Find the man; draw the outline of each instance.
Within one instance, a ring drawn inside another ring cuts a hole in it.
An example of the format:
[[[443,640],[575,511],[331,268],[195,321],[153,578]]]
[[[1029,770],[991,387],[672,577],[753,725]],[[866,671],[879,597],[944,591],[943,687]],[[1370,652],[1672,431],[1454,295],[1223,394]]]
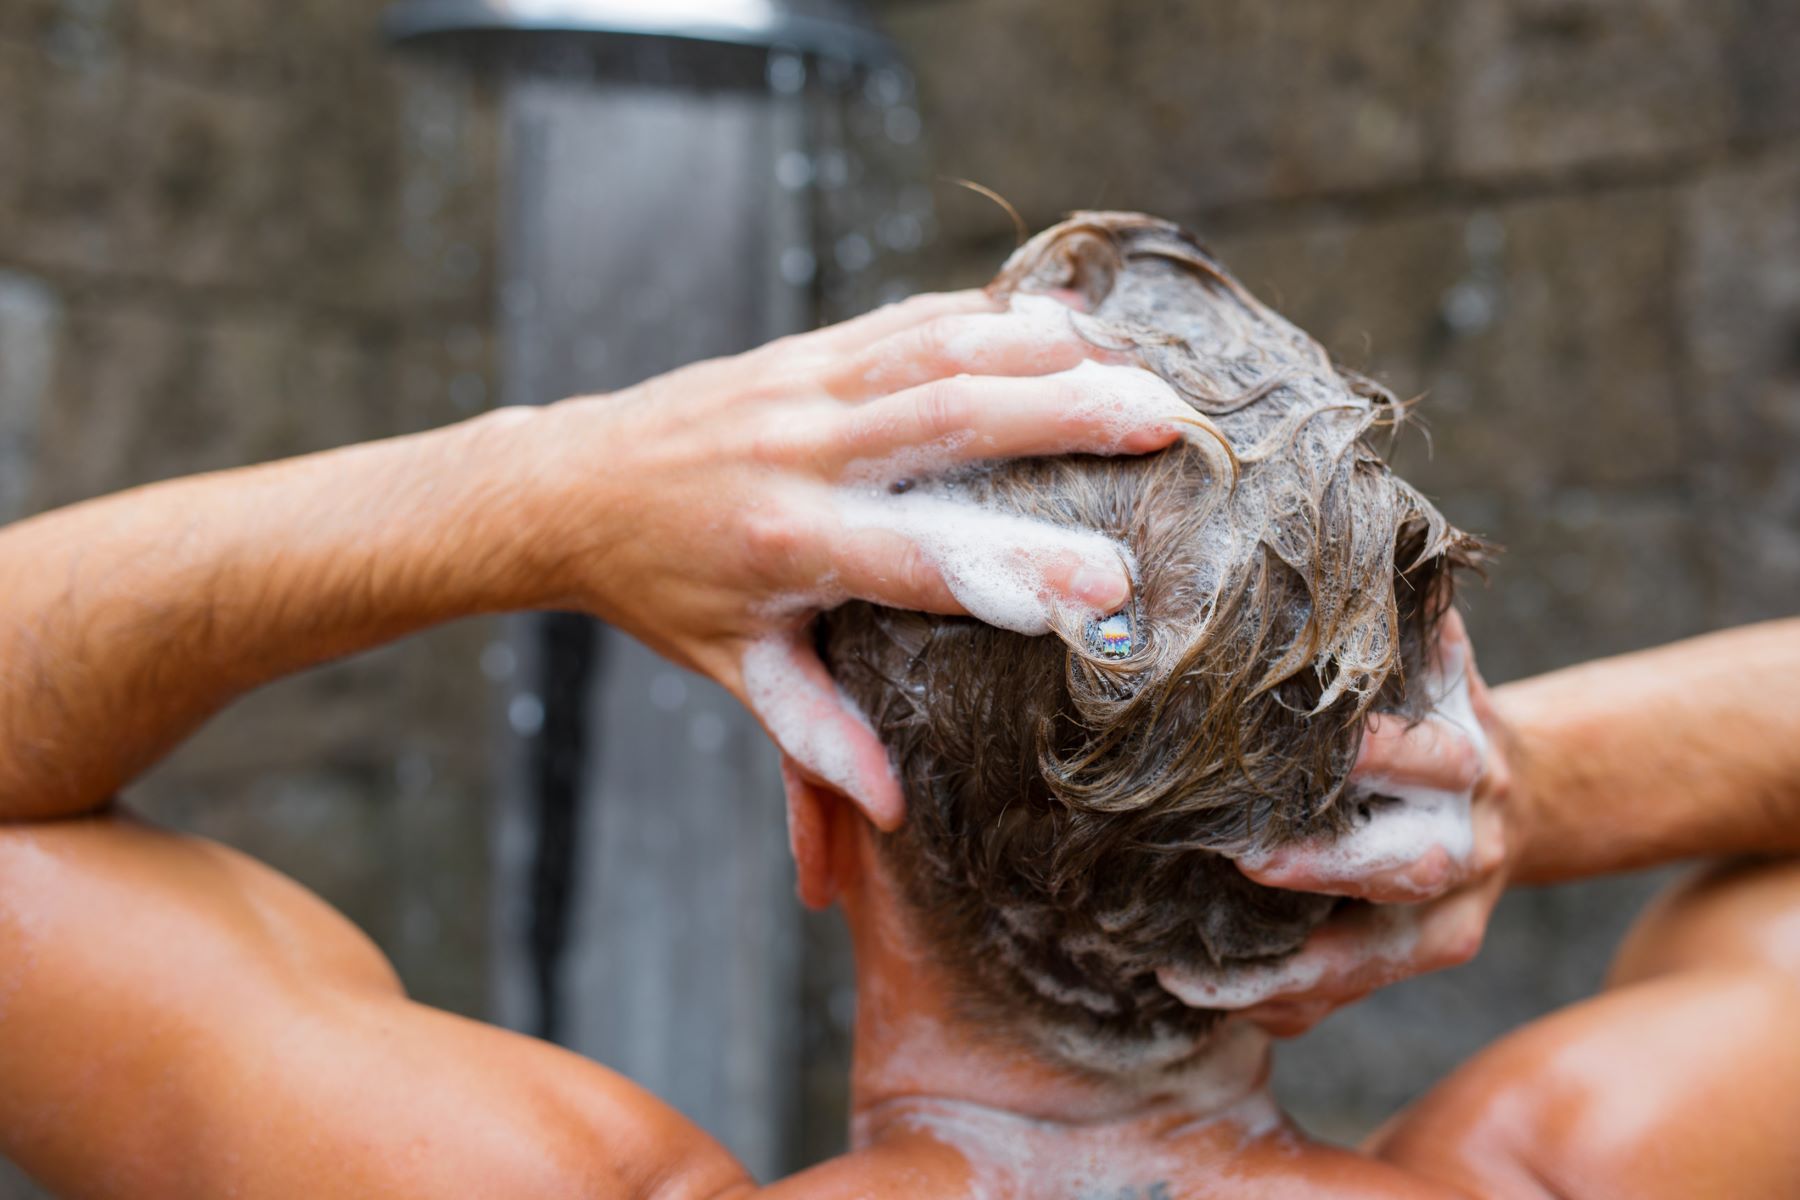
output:
[[[1432,716],[1465,653],[1433,587],[1401,596],[1416,554],[1394,563],[1395,532],[1444,565],[1469,548],[1337,427],[1378,411],[1369,389],[1336,385],[1344,412],[1252,451],[1235,433],[1295,405],[1278,386],[1194,378],[1172,344],[1146,360],[1215,413],[1184,431],[1132,370],[1076,366],[1131,358],[1114,305],[1168,262],[1205,313],[1230,315],[1279,369],[1302,366],[1315,422],[1328,365],[1172,229],[1091,217],[1036,244],[1006,276],[1005,289],[1055,291],[1088,310],[1083,341],[1034,310],[976,297],[930,298],[615,397],[484,419],[437,434],[130,494],[39,519],[0,534],[6,611],[0,705],[0,1148],[66,1195],[734,1197],[761,1193],[713,1142],[628,1081],[557,1049],[410,1004],[368,942],[310,895],[237,854],[139,826],[106,807],[111,794],[224,702],[268,678],[462,614],[555,603],[594,611],[757,701],[785,749],[803,894],[842,898],[859,950],[855,1152],[764,1190],[771,1196],[1630,1195],[1790,1195],[1800,1167],[1782,1133],[1800,1101],[1800,1006],[1791,930],[1800,884],[1779,862],[1717,877],[1668,903],[1628,944],[1610,993],[1492,1047],[1377,1137],[1368,1158],[1305,1143],[1260,1100],[1268,1028],[1289,1030],[1395,974],[1468,956],[1498,888],[1703,854],[1792,853],[1800,839],[1800,633],[1774,625],[1470,697],[1498,751],[1484,765],[1452,705]],[[1206,714],[1130,714],[1143,677],[1178,678],[1164,650],[1211,630],[1231,689],[1263,732],[1314,752],[1276,756],[1232,720],[1235,757],[1161,747],[1209,797],[1183,813],[1188,788],[1100,787],[1135,762],[1134,731],[1167,740]],[[1064,848],[1032,823],[1083,820],[1106,842],[1109,797],[1137,805],[1128,853],[1158,821],[1206,820],[1184,852],[1235,899],[1209,914],[1181,871],[1143,899],[1175,907],[1147,921],[1080,892],[1134,881],[1039,869],[1016,852]],[[1285,545],[1343,627],[1325,631],[1282,607],[1233,609],[1232,573],[1268,560],[1235,541],[1231,458],[1249,498],[1261,468],[1371,484],[1344,526],[1341,495],[1270,488],[1269,530],[1388,530],[1384,540]],[[1138,469],[1056,463],[1044,471],[1113,479],[1134,498],[1109,533],[1136,556],[1137,579],[1027,517],[1066,495],[1019,468],[922,485],[972,457],[1153,449],[1190,439]],[[942,719],[1019,653],[1085,684],[1074,725],[1043,734],[1000,707],[962,739],[912,740],[907,704]],[[1058,633],[1032,641],[963,624],[846,608],[821,631],[832,668],[891,741],[920,828],[903,824],[882,748],[837,697],[802,632],[810,610],[848,597],[941,614],[980,608]],[[1026,561],[983,581],[916,523],[921,500],[997,514],[1005,487]],[[1477,794],[1466,845],[1449,823],[1401,856],[1340,852],[1396,812],[1419,812],[1419,787]],[[927,758],[1039,807],[993,812],[987,857],[934,832],[971,791],[933,792]],[[999,880],[1031,903],[975,926],[955,885]],[[1211,511],[1159,544],[1158,471]],[[1172,584],[1165,568],[1221,530],[1232,571]],[[892,668],[941,670],[960,646],[988,656],[938,695]],[[1120,945],[1169,970],[1105,973]],[[1275,887],[1407,903],[1334,907]],[[1413,931],[1402,947],[1373,937],[1399,912]],[[1229,799],[1247,766],[1268,794]],[[1087,979],[1061,976],[1054,955],[1080,956]],[[1370,789],[1343,790],[1352,752]],[[1309,494],[1334,525],[1296,518]],[[1232,640],[1261,611],[1267,639]],[[1223,851],[1262,889],[1219,870]]]

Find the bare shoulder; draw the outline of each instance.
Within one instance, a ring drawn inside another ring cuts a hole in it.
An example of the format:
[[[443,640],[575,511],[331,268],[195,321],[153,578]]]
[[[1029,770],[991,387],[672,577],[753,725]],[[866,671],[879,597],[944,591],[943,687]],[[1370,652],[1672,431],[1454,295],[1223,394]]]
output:
[[[696,1127],[624,1078],[553,1046],[411,1003],[379,950],[347,920],[298,884],[228,849],[114,818],[0,829],[0,964],[0,1054],[9,1084],[0,1091],[0,1149],[65,1195],[208,1196],[509,1196],[711,1197],[745,1178],[737,1164]]]
[[[1528,1025],[1471,1060],[1373,1138],[1370,1150],[1382,1159],[1479,1196],[1587,1199],[1602,1197],[1792,1197],[1800,1186],[1800,1144],[1793,1136],[1793,1114],[1800,1111],[1800,986],[1785,972],[1739,963],[1660,976],[1614,990]]]

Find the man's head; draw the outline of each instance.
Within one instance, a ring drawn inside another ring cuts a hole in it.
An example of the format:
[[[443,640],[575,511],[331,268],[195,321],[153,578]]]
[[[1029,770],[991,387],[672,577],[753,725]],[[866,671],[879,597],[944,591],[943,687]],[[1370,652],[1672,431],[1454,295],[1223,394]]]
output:
[[[1415,713],[1432,630],[1450,602],[1450,571],[1477,547],[1388,469],[1366,437],[1402,414],[1388,393],[1334,366],[1319,345],[1250,296],[1190,235],[1165,222],[1128,214],[1083,214],[1037,237],[1010,260],[992,286],[994,293],[1073,292],[1085,312],[1071,316],[1090,339],[1128,354],[1183,392],[1235,461],[1181,445],[1146,459],[1071,458],[1006,464],[957,481],[962,496],[1002,510],[1105,533],[1129,547],[1138,565],[1135,599],[1125,613],[1072,622],[1058,637],[1027,638],[972,621],[848,605],[822,622],[821,649],[840,686],[869,716],[897,764],[908,804],[904,827],[878,839],[880,860],[965,1011],[1076,1065],[1154,1064],[1163,1048],[1191,1047],[1218,1014],[1185,1006],[1156,981],[1159,966],[1228,966],[1289,955],[1330,911],[1331,899],[1265,888],[1240,875],[1229,856],[1344,829],[1354,817],[1341,795],[1370,709]]]

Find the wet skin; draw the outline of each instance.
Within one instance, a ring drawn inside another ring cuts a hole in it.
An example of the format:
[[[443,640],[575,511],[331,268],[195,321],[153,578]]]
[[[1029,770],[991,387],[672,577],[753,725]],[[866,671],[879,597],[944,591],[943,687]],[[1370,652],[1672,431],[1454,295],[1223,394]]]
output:
[[[851,860],[834,864],[858,946],[861,993],[856,1084],[859,1149],[760,1191],[702,1132],[628,1081],[563,1050],[409,1003],[382,957],[354,927],[303,888],[234,852],[112,815],[0,832],[0,960],[12,965],[0,990],[0,1146],[62,1196],[281,1196],[910,1197],[1097,1195],[1112,1200],[1215,1196],[1790,1196],[1800,1172],[1791,1114],[1800,1111],[1800,866],[1784,860],[1717,870],[1667,896],[1630,935],[1605,994],[1524,1028],[1482,1053],[1376,1136],[1363,1156],[1317,1144],[1244,1108],[1257,1071],[1194,1096],[1123,1093],[1069,1077],[946,1016],[943,989],[903,934],[904,919],[862,867],[856,832],[831,835]],[[1052,1170],[1049,1178],[1016,1171],[1018,1161]],[[1084,1182],[1045,1191],[1061,1174]]]
[[[1212,1195],[1793,1196],[1800,1175],[1784,1115],[1800,1111],[1797,885],[1785,864],[1717,879],[1667,903],[1627,945],[1612,991],[1506,1038],[1451,1077],[1359,1154],[1310,1144],[1259,1106],[1260,1043],[1229,1040],[1179,1088],[1125,1090],[1071,1077],[957,1018],[870,858],[869,828],[902,816],[882,748],[838,706],[803,638],[806,611],[769,604],[831,580],[845,594],[932,611],[959,611],[943,577],[905,538],[818,517],[853,463],[948,441],[974,455],[1152,451],[1182,434],[1157,417],[1122,437],[1115,419],[1083,423],[1066,392],[1017,387],[1017,378],[1066,372],[1096,352],[962,296],[930,297],[631,390],[264,467],[156,485],[0,529],[0,1149],[63,1195],[82,1197],[466,1197],[741,1198],[760,1191],[721,1148],[657,1099],[602,1067],[544,1044],[410,1003],[370,941],[304,888],[229,850],[134,823],[110,799],[225,704],[269,680],[459,617],[546,605],[590,611],[742,694],[745,648],[786,638],[800,682],[855,758],[842,794],[790,771],[802,889],[812,902],[841,899],[858,948],[857,1149],[763,1192],[788,1197],[1056,1196],[1156,1200]],[[1800,622],[1735,632],[1497,690],[1493,699],[1513,758],[1476,796],[1494,837],[1467,865],[1436,864],[1428,956],[1357,973],[1354,930],[1329,930],[1331,957],[1350,966],[1250,1016],[1286,1033],[1381,981],[1472,955],[1492,899],[1507,882],[1547,882],[1680,859],[1800,851]],[[1039,563],[1046,592],[1104,611],[1128,586],[1116,562],[1093,578],[1079,558]],[[1304,859],[1267,866],[1285,885],[1381,896],[1384,880],[1311,877]]]

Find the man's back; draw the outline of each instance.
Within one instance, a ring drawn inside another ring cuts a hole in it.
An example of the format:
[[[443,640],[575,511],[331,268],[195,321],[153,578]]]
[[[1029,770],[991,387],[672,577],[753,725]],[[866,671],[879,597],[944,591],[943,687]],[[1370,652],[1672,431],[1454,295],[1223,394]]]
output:
[[[387,966],[360,933],[303,888],[232,852],[110,817],[54,827],[0,830],[0,877],[33,887],[34,904],[0,909],[0,960],[23,966],[0,998],[0,1055],[10,1084],[0,1095],[2,1147],[68,1196],[516,1197],[699,1198],[1052,1197],[1155,1200],[1213,1196],[1786,1197],[1800,1170],[1790,1119],[1800,1108],[1800,867],[1772,865],[1711,884],[1660,911],[1628,948],[1618,989],[1518,1032],[1461,1069],[1373,1141],[1373,1158],[1309,1142],[1259,1108],[1184,1127],[1130,1119],[1072,1125],[919,1098],[862,1115],[862,1148],[761,1190],[702,1132],[622,1078],[559,1049],[407,1003]]]

